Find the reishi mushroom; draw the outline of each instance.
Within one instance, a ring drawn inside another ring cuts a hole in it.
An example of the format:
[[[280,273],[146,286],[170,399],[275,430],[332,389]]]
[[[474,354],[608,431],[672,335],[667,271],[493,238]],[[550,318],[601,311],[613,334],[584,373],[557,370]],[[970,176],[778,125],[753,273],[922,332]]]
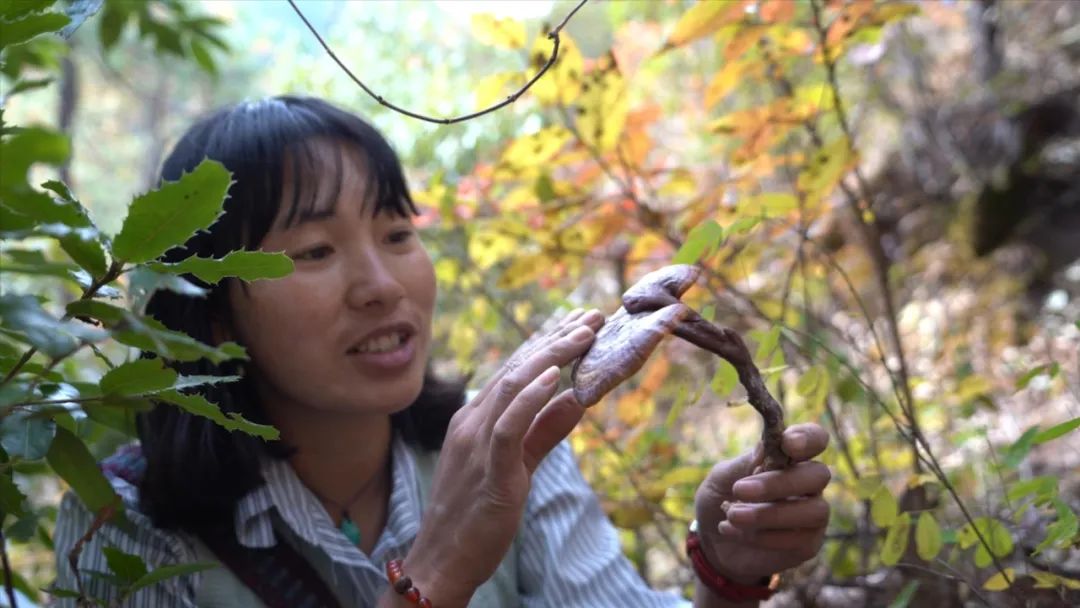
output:
[[[623,306],[611,316],[599,331],[589,351],[574,364],[572,379],[575,398],[585,407],[594,405],[609,391],[638,371],[662,339],[669,334],[673,334],[723,358],[733,365],[752,405],[763,418],[762,442],[764,449],[763,471],[780,469],[790,465],[790,459],[781,449],[781,439],[785,426],[782,408],[768,391],[745,343],[735,331],[712,324],[679,299],[697,280],[701,269],[690,265],[671,265],[647,274],[625,292],[622,298]]]

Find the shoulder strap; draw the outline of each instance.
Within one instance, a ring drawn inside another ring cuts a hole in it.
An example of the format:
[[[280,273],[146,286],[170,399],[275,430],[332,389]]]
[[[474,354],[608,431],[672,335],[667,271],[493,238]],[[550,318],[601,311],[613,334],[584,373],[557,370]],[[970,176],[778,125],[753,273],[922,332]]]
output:
[[[243,546],[237,541],[234,529],[230,525],[201,531],[198,536],[222,563],[269,608],[341,608],[341,604],[309,562],[305,559],[285,540],[279,538],[277,543],[270,548],[256,549]]]

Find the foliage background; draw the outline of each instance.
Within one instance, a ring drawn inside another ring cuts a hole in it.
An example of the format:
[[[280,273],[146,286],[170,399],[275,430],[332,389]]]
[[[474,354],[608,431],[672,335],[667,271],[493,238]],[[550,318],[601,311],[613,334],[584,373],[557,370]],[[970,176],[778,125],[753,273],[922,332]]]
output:
[[[1080,499],[1080,201],[1080,11],[1073,2],[846,2],[728,1],[590,2],[567,24],[560,62],[520,100],[498,112],[455,125],[426,124],[387,110],[362,93],[333,65],[285,3],[256,1],[152,2],[128,23],[115,17],[135,4],[108,0],[70,39],[35,37],[55,58],[4,81],[4,123],[47,126],[71,137],[71,160],[31,168],[29,185],[59,177],[71,187],[104,235],[121,231],[131,198],[150,189],[164,153],[191,120],[220,104],[290,91],[322,96],[368,117],[392,140],[409,170],[440,279],[439,361],[481,379],[555,311],[582,304],[614,311],[619,293],[645,271],[675,260],[702,264],[707,278],[687,298],[707,315],[746,334],[792,421],[817,420],[833,433],[830,539],[819,558],[791,574],[775,606],[1065,605],[1077,601],[1080,573],[1076,512]],[[627,554],[651,584],[686,589],[690,579],[680,548],[696,485],[714,460],[745,450],[756,438],[756,415],[744,405],[729,368],[671,341],[637,376],[594,408],[572,439],[584,470],[619,528]],[[306,2],[300,6],[338,54],[379,94],[412,110],[440,116],[463,114],[513,92],[551,48],[541,35],[577,2]],[[7,551],[21,590],[37,602],[52,578],[51,519],[65,484],[42,459],[5,457],[4,472],[28,498],[20,515],[3,511]],[[4,232],[1,295],[38,294],[57,318],[81,292],[71,281],[18,272],[20,250],[36,249],[52,264],[69,260],[56,241]],[[127,439],[71,405],[73,431],[99,459]],[[56,368],[68,382],[97,383],[109,368],[85,348]],[[4,411],[5,451],[30,428]],[[115,364],[132,356],[131,349],[110,339],[99,350]],[[56,76],[56,83],[8,96],[17,84],[39,76]],[[24,342],[6,315],[4,345]],[[126,275],[115,285],[134,294]],[[212,16],[202,30],[188,22]]]

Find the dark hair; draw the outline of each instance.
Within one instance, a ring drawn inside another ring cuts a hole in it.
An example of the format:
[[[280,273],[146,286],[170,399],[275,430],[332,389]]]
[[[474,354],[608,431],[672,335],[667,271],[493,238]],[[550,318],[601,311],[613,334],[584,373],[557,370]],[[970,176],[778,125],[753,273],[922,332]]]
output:
[[[256,250],[279,213],[284,198],[283,179],[287,166],[295,177],[285,221],[289,224],[319,212],[320,201],[337,201],[345,147],[353,148],[365,160],[369,192],[373,192],[374,212],[391,211],[401,215],[417,214],[397,155],[379,132],[360,118],[315,98],[284,96],[229,106],[196,123],[183,136],[163,164],[161,180],[177,180],[207,158],[221,162],[233,175],[222,217],[208,230],[195,235],[163,256],[163,261],[176,262],[193,255],[219,257],[238,249]],[[263,482],[259,467],[261,457],[286,457],[291,449],[279,442],[265,442],[241,432],[230,432],[208,420],[167,404],[160,404],[138,418],[138,432],[148,467],[140,485],[141,505],[157,527],[195,529],[214,523],[231,522],[238,500]],[[205,343],[214,343],[213,324],[230,325],[226,281],[210,286],[189,275],[185,278],[208,290],[205,299],[162,290],[152,296],[145,311],[172,330],[181,331]],[[427,449],[437,449],[444,439],[449,420],[464,401],[464,384],[437,379],[429,369],[418,399],[406,409],[392,416],[392,425],[408,441]],[[236,382],[200,387],[197,391],[227,412],[237,412],[253,422],[268,422],[250,381],[244,378]],[[244,375],[244,362],[232,361],[216,365],[205,359],[193,362],[168,362],[182,375]],[[315,146],[321,141],[340,143],[335,165],[337,180],[318,180],[325,170],[317,168]],[[333,187],[329,197],[319,189]]]

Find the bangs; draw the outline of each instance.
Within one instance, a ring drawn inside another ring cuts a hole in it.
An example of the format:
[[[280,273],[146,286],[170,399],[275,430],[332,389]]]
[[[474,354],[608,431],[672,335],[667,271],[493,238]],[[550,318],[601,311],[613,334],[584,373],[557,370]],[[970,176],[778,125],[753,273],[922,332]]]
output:
[[[209,233],[193,238],[186,246],[169,252],[165,257],[177,260],[192,254],[222,256],[236,249],[256,250],[277,219],[283,217],[285,227],[333,213],[340,196],[348,163],[363,162],[367,198],[361,203],[373,213],[391,213],[405,217],[419,214],[408,190],[402,167],[390,144],[367,122],[324,101],[303,97],[283,96],[235,105],[200,121],[182,138],[162,168],[162,179],[172,181],[193,170],[205,157],[221,162],[231,173],[233,179],[222,217]],[[286,172],[292,177],[290,192],[284,192]]]
[[[285,228],[311,220],[332,216],[336,211],[337,202],[341,200],[346,169],[358,170],[365,180],[363,187],[364,199],[359,202],[361,213],[396,215],[402,217],[419,214],[402,180],[392,179],[393,171],[377,158],[373,158],[368,150],[361,149],[355,143],[339,138],[328,139],[320,137],[307,139],[289,147],[286,151],[283,174],[288,175],[291,188],[277,200],[288,202],[280,227]]]

